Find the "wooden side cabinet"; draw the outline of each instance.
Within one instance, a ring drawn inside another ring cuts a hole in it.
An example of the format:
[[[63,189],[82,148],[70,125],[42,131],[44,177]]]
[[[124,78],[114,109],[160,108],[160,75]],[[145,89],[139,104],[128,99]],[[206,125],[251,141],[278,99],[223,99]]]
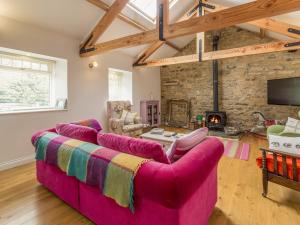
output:
[[[161,122],[160,101],[156,100],[144,100],[140,102],[140,113],[142,121],[142,123],[147,124],[148,124],[152,127],[158,127],[160,124]]]

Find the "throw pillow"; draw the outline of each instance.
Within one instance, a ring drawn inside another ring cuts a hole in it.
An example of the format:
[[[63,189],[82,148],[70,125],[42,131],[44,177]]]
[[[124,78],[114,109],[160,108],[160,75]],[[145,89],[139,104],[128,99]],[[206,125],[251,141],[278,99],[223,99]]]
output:
[[[72,124],[69,124],[61,123],[56,125],[56,130],[59,135],[65,136],[70,138],[77,139],[83,141],[92,143],[97,144],[97,133],[98,133],[96,129],[89,127]]]
[[[137,115],[137,113],[128,112],[125,118],[124,124],[126,125],[130,125],[134,124],[134,120]]]
[[[205,139],[208,133],[208,128],[200,128],[176,140],[175,141],[171,146],[167,153],[168,156],[171,161],[175,161],[182,157],[184,155],[190,150],[193,148]]]
[[[296,133],[300,134],[300,121],[296,119],[292,118],[289,117],[287,122],[286,123],[285,128],[283,132],[284,133]]]
[[[125,121],[126,115],[127,117],[128,111],[127,110],[123,110],[121,115],[120,119]]]
[[[93,128],[98,131],[98,132],[102,130],[102,128],[99,122],[95,119],[85,119],[87,120],[83,120],[76,122],[72,122],[71,124],[79,125]]]
[[[160,143],[148,140],[124,136],[113,134],[107,133],[109,134],[101,134],[99,133],[97,138],[98,142],[98,144],[104,147],[129,154],[149,159],[153,159],[155,161],[167,164],[171,164],[166,154],[163,149],[163,147]]]

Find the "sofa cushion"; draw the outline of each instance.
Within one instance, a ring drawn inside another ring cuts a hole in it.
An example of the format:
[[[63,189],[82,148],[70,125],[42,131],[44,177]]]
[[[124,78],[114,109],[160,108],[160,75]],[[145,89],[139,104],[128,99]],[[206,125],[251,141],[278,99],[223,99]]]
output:
[[[270,172],[274,172],[274,162],[273,155],[271,154],[267,154],[267,170]],[[292,161],[291,157],[287,157],[287,169],[288,177],[291,179],[293,179],[293,172]],[[277,157],[277,162],[278,170],[279,174],[283,176],[283,166],[282,157],[280,156]],[[256,160],[258,168],[262,168],[262,157],[258,157]],[[298,181],[299,180],[300,182],[300,159],[297,159]]]
[[[102,128],[99,122],[95,119],[85,119],[87,120],[83,120],[76,122],[72,122],[71,124],[79,125],[93,128],[98,131],[98,132],[102,130]]]
[[[289,117],[287,122],[286,123],[285,128],[283,132],[284,133],[296,133],[300,134],[300,121],[296,119],[292,118]]]
[[[173,161],[177,160],[187,153],[190,150],[201,142],[206,138],[208,131],[208,129],[206,128],[200,128],[174,141],[167,153],[168,156],[171,161]]]
[[[98,133],[96,129],[90,127],[82,126],[74,124],[69,124],[61,123],[56,125],[56,132],[60,135],[71,138],[76,139],[83,141],[92,143],[97,144],[97,133]]]
[[[152,159],[158,162],[164,163],[166,164],[170,164],[170,162],[160,143],[148,140],[141,139],[124,136],[113,134],[107,133],[109,134],[100,134],[99,132],[98,136],[97,141],[98,139],[98,144],[104,147],[130,154],[149,159]]]

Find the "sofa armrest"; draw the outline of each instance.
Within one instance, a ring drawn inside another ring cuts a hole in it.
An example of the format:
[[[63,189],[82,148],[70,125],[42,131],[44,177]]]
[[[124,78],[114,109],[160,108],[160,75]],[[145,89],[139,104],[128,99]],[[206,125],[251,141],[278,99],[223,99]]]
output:
[[[200,188],[203,183],[211,173],[217,166],[220,159],[224,151],[224,145],[216,138],[208,138],[195,147],[179,160],[171,165],[164,164],[156,162],[150,162],[143,165],[139,171],[135,179],[136,194],[141,197],[150,199],[163,205],[170,208],[177,208],[182,206],[196,190]]]
[[[32,135],[31,140],[32,145],[36,144],[35,143],[35,142],[39,136],[45,132],[50,132],[57,133],[56,130],[56,128],[51,128],[42,130],[36,132]]]

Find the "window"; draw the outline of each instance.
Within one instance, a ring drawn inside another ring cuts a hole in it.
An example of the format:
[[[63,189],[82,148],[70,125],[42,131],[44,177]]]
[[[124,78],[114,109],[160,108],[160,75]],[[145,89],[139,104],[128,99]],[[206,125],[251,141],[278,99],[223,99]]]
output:
[[[157,5],[157,1],[155,0],[130,0],[128,6],[135,11],[140,14],[147,19],[153,23],[155,23],[156,17]],[[176,0],[169,0],[170,4],[169,3],[170,8],[178,1]]]
[[[29,110],[30,111],[38,109],[44,109],[55,108],[56,100],[57,98],[62,99],[60,98],[66,99],[66,94],[67,90],[55,90],[55,86],[67,88],[66,85],[66,79],[61,79],[64,75],[66,78],[66,66],[62,66],[65,62],[30,56],[26,56],[30,53],[16,54],[11,51],[5,52],[0,50],[0,113],[4,112],[25,111]],[[57,63],[60,68],[56,75],[56,69]],[[62,82],[65,84],[58,84]]]
[[[132,103],[132,74],[131,72],[113,69],[109,69],[108,79],[109,85],[108,84],[109,90],[109,100],[113,101],[120,100],[130,100]]]

